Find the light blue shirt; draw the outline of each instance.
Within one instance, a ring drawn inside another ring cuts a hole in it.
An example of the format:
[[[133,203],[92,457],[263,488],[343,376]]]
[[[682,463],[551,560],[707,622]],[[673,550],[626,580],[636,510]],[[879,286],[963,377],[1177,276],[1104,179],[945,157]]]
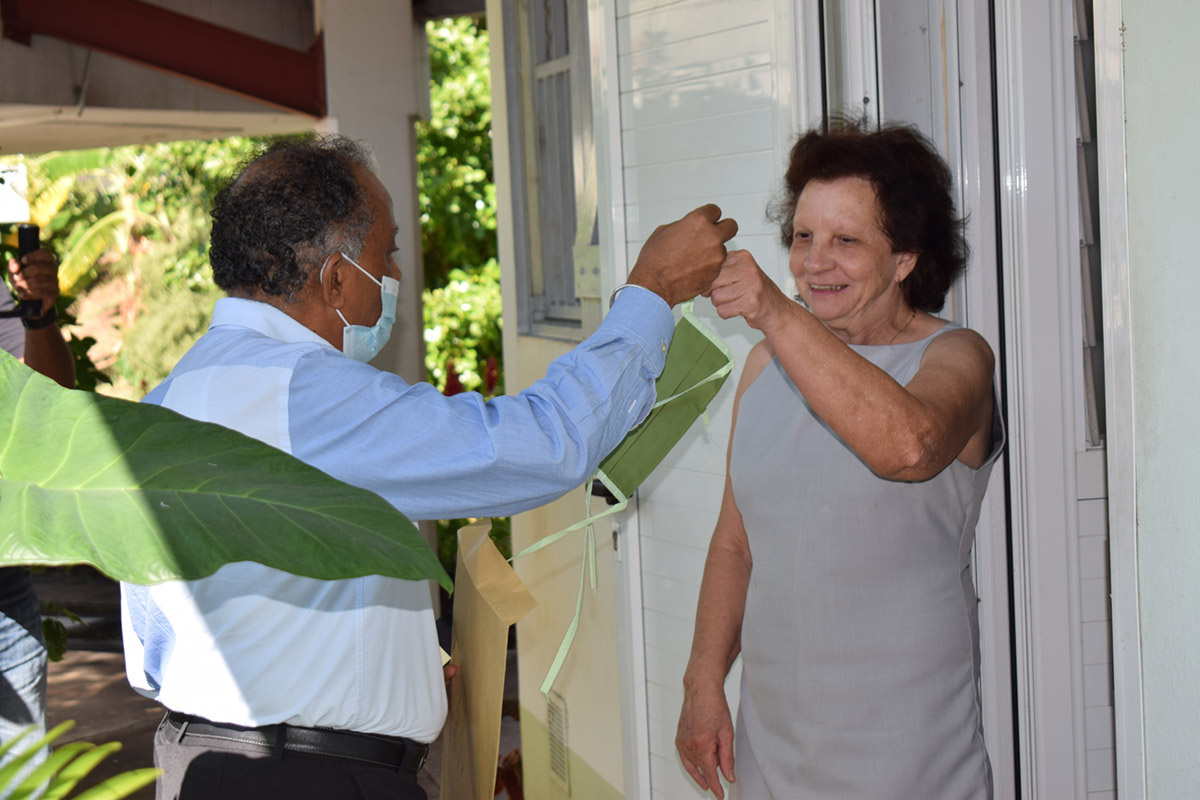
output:
[[[674,327],[671,311],[657,295],[636,287],[623,291],[597,332],[551,365],[547,376],[519,394],[485,401],[475,392],[446,397],[426,382],[415,384],[346,357],[313,332],[270,305],[238,298],[219,299],[209,331],[188,351],[165,381],[144,399],[198,419],[216,422],[274,445],[340,479],[378,494],[414,520],[510,515],[551,501],[587,479],[610,450],[649,413]],[[174,710],[250,727],[281,722],[405,736],[427,742],[436,737],[445,719],[446,702],[428,584],[373,576],[344,581],[318,581],[244,562],[227,565],[207,579],[147,586],[122,585],[122,613],[128,678],[135,689]]]

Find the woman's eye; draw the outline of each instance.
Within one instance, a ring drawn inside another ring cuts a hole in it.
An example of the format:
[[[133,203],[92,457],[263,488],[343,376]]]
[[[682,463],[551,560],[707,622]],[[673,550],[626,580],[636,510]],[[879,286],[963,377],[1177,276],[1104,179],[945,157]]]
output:
[[[845,236],[841,236],[837,238],[841,243],[846,244],[852,244],[856,241],[853,237]]]
[[[807,232],[801,232],[799,231],[794,233],[793,239],[793,243],[806,242],[811,238],[811,234]]]

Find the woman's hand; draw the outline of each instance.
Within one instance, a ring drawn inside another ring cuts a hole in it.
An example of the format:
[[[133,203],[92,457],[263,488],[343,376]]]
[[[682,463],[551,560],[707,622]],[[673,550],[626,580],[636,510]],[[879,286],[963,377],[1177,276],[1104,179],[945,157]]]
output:
[[[741,315],[751,327],[764,332],[787,313],[788,307],[794,304],[761,269],[751,254],[744,250],[734,250],[729,252],[717,277],[713,282],[709,296],[720,317],[725,319]]]
[[[711,790],[719,800],[723,800],[725,793],[718,774],[718,767],[727,781],[734,782],[733,726],[727,702],[721,685],[700,689],[686,688],[675,740],[683,765],[702,790]]]
[[[707,294],[727,255],[725,243],[737,233],[737,222],[729,218],[722,219],[720,208],[712,203],[694,210],[679,220],[657,227],[644,244],[626,282],[642,286],[656,293],[672,306],[701,294]]]

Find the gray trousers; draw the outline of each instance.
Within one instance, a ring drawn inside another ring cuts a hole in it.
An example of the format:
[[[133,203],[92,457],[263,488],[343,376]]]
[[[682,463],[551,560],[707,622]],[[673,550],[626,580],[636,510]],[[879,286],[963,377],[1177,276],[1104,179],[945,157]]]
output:
[[[276,754],[266,748],[234,741],[215,743],[211,740],[185,737],[177,742],[176,731],[168,726],[164,717],[156,733],[154,743],[154,764],[163,771],[156,785],[156,800],[263,800],[271,798],[300,800],[427,800],[427,795],[417,782],[415,774],[334,758],[308,755],[287,751]]]

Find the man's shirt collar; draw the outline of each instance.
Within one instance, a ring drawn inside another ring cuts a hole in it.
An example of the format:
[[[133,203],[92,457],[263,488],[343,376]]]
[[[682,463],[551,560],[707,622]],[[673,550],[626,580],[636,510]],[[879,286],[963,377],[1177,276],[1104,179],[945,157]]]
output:
[[[217,300],[213,313],[211,327],[215,329],[220,326],[229,325],[252,329],[263,335],[282,342],[293,343],[309,342],[332,348],[331,344],[318,334],[274,306],[260,301],[234,297],[225,297]]]

